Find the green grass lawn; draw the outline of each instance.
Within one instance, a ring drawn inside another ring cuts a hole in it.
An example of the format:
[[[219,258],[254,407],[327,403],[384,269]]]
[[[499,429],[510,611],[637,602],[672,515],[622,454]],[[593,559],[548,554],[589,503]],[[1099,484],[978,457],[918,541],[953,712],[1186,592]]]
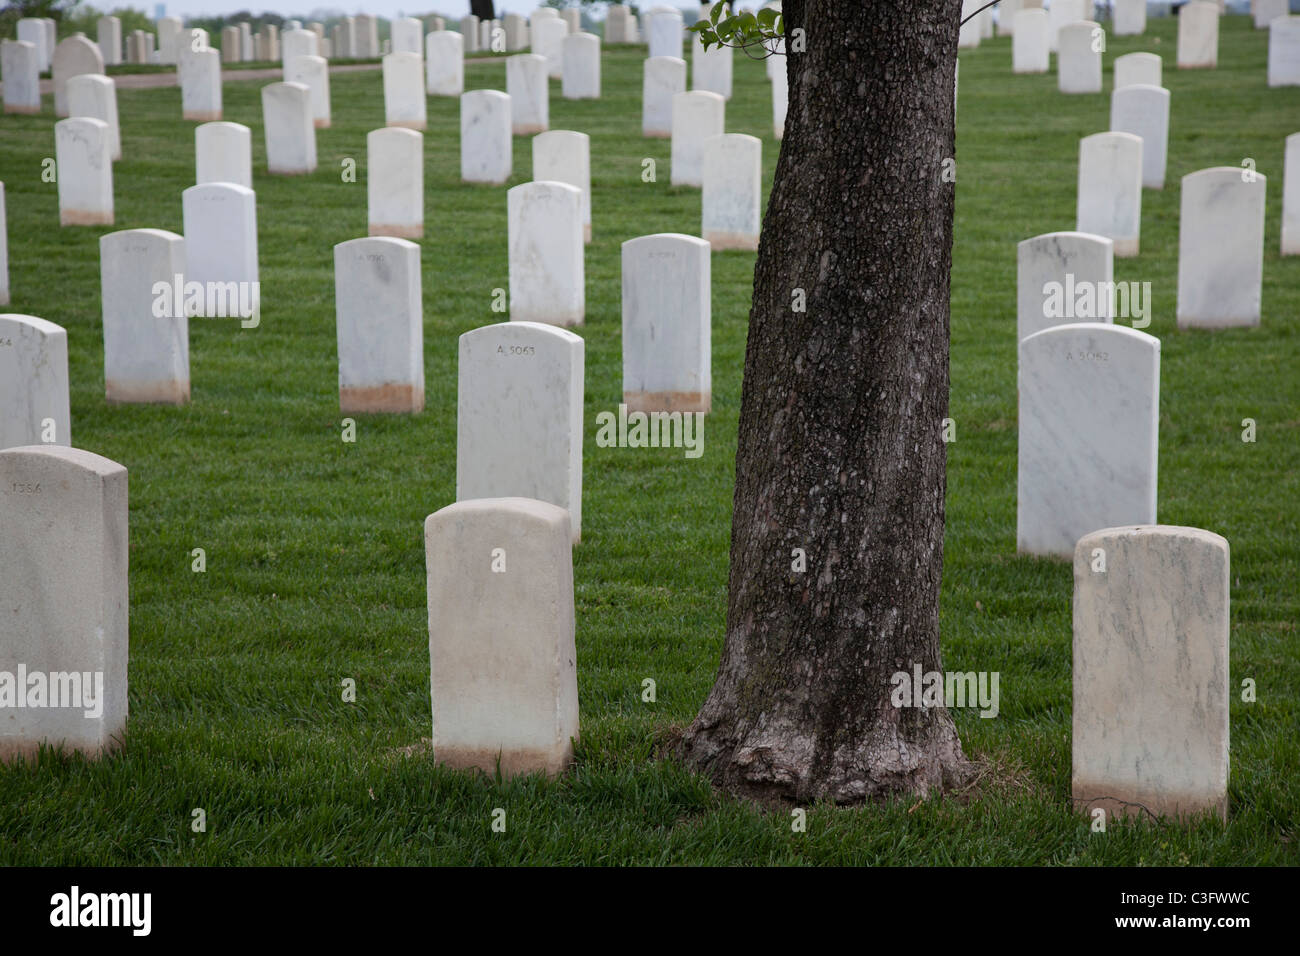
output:
[[[55,185],[40,182],[41,159],[53,155],[52,99],[40,117],[0,117],[0,177],[7,186],[13,306],[68,328],[74,444],[123,463],[130,472],[131,651],[129,740],[123,753],[94,764],[70,757],[0,769],[0,864],[395,864],[556,863],[1181,865],[1296,862],[1300,788],[1300,680],[1297,513],[1300,496],[1300,259],[1278,258],[1284,137],[1300,128],[1300,90],[1265,87],[1266,35],[1237,15],[1223,20],[1217,71],[1176,71],[1174,19],[1150,20],[1146,37],[1109,41],[1106,96],[1060,96],[1054,75],[1013,76],[1008,38],[962,52],[952,316],[952,443],[942,622],[945,667],[1001,672],[1000,716],[955,712],[965,748],[990,770],[965,797],[851,809],[809,808],[807,833],[792,833],[789,814],[740,804],[654,752],[659,739],[693,717],[714,679],[724,626],[734,458],[753,254],[713,254],[713,401],[703,458],[687,460],[680,450],[597,448],[594,416],[621,401],[620,242],[653,232],[699,233],[700,192],[669,186],[669,141],[640,138],[642,48],[606,48],[601,101],[567,102],[552,83],[551,127],[591,134],[594,238],[586,253],[586,413],[583,542],[574,550],[582,740],[574,769],[561,779],[496,782],[438,768],[432,761],[422,519],[454,500],[457,336],[503,317],[491,310],[494,289],[507,287],[506,189],[459,183],[458,101],[431,97],[425,142],[426,234],[422,247],[427,407],[421,416],[362,417],[355,445],[340,441],[331,247],[366,233],[365,134],[384,122],[380,72],[332,75],[333,128],[318,132],[319,171],[305,179],[266,176],[259,81],[225,85],[225,118],[252,127],[263,302],[261,327],[243,331],[236,320],[191,321],[192,404],[181,409],[105,405],[97,228],[59,228]],[[1253,677],[1259,701],[1233,700],[1229,820],[1182,827],[1114,823],[1101,835],[1070,809],[1071,566],[1015,556],[1016,437],[1015,242],[1046,231],[1073,229],[1078,139],[1107,128],[1112,57],[1141,49],[1162,54],[1173,100],[1167,188],[1143,193],[1142,256],[1116,262],[1116,280],[1151,281],[1162,353],[1159,520],[1220,532],[1232,545],[1231,686]],[[1256,330],[1180,333],[1175,324],[1179,183],[1185,173],[1250,157],[1269,179],[1262,326]],[[178,88],[119,92],[124,159],[114,167],[117,227],[181,230],[181,191],[194,183],[193,124],[182,121]],[[727,130],[762,136],[768,184],[778,156],[763,65],[738,56]],[[505,89],[500,60],[466,69],[467,86]],[[513,185],[531,178],[530,141],[516,137]],[[207,573],[191,573],[190,550],[207,549]],[[1239,440],[1244,417],[1259,422],[1255,445]],[[658,182],[642,182],[643,158],[657,160]],[[657,681],[657,703],[640,701],[644,678]],[[507,832],[491,831],[492,809],[507,810]],[[341,701],[342,679],[356,679],[357,702]],[[208,832],[191,832],[193,809],[204,808]],[[354,184],[339,175],[349,157],[361,168]]]

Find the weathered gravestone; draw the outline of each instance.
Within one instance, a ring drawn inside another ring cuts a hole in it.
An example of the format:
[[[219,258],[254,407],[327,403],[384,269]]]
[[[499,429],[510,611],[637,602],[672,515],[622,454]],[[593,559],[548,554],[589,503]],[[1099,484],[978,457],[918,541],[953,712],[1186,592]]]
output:
[[[1179,69],[1200,68],[1215,68],[1217,64],[1217,53],[1220,12],[1216,4],[1207,0],[1193,0],[1180,8],[1178,18],[1177,53],[1177,65]]]
[[[1229,545],[1221,536],[1196,528],[1141,524],[1095,530],[1079,540],[1074,557],[1072,763],[1072,797],[1076,808],[1090,814],[1099,807],[1108,815],[1187,818],[1207,811],[1226,821],[1229,760]]]
[[[517,135],[528,135],[543,132],[549,128],[549,82],[546,59],[538,54],[515,54],[506,60],[507,94],[510,98],[512,134]]]
[[[569,517],[562,507],[523,497],[499,497],[460,501],[429,516],[425,522],[433,757],[439,763],[456,769],[476,769],[490,776],[535,773],[559,775],[572,760],[574,743],[579,735],[579,705],[576,670],[575,615]]]
[[[566,183],[581,191],[581,211],[584,243],[591,242],[591,229],[590,140],[588,134],[572,131],[558,130],[540,134],[532,139],[533,171],[533,181],[550,181]]]
[[[180,235],[157,229],[132,229],[108,234],[100,238],[100,262],[106,401],[111,404],[141,403],[182,405],[190,400],[190,380],[187,316],[173,295],[166,296],[171,308],[159,308],[158,286],[169,289],[186,270],[185,241]]]
[[[1170,95],[1167,89],[1141,84],[1134,84],[1117,88],[1112,92],[1110,123],[1111,131],[1131,133],[1142,139],[1142,184],[1144,188],[1162,189],[1165,177],[1170,106]]]
[[[61,41],[55,49],[52,58],[52,77],[55,101],[55,116],[64,117],[69,116],[66,95],[66,81],[73,76],[91,73],[96,74],[104,74],[104,62],[98,46],[83,36],[71,36]]]
[[[582,190],[563,182],[543,181],[520,184],[508,191],[509,300],[511,320],[567,326],[583,324],[585,309],[584,262],[582,216]]]
[[[703,150],[702,201],[702,236],[714,249],[723,250],[732,249],[757,250],[761,228],[762,144],[758,138],[744,134],[723,134],[706,139]]]
[[[463,39],[463,49],[465,53],[479,52],[480,46],[479,18],[472,14],[464,17],[459,21],[460,33]]]
[[[1056,53],[1059,49],[1060,31],[1069,24],[1088,19],[1092,11],[1092,4],[1087,0],[1054,0],[1047,9],[1048,15],[1048,35],[1050,52]]]
[[[706,412],[711,411],[711,251],[709,243],[696,237],[667,233],[639,237],[622,243],[622,321],[623,401],[631,411]]]
[[[263,87],[261,93],[268,172],[283,175],[298,175],[312,173],[317,167],[316,141],[310,89],[302,83],[280,82]]]
[[[1258,29],[1267,29],[1273,20],[1279,17],[1289,15],[1289,0],[1252,0],[1254,27]]]
[[[72,117],[55,123],[56,163],[59,174],[57,184],[61,225],[112,225],[114,220],[113,184],[111,151],[112,137],[108,123],[89,117]]]
[[[643,137],[669,138],[672,134],[672,111],[673,99],[677,94],[686,92],[687,65],[684,60],[672,57],[654,57],[645,59],[643,70]]]
[[[1117,57],[1114,61],[1114,86],[1116,90],[1132,85],[1146,85],[1162,87],[1162,58],[1152,53],[1138,52]]]
[[[1220,328],[1234,326],[1256,326],[1260,323],[1265,212],[1266,176],[1252,171],[1248,178],[1239,167],[1213,167],[1183,176],[1180,205],[1177,321],[1178,327]]]
[[[101,54],[106,65],[119,65],[122,61],[122,27],[121,20],[115,16],[106,16],[99,18],[97,24],[97,39]]]
[[[67,333],[62,327],[37,317],[13,313],[0,313],[0,410],[0,449],[39,444],[70,445],[70,411]]]
[[[251,157],[251,132],[248,127],[233,122],[215,122],[198,125],[195,130],[196,183],[229,182],[252,189]]]
[[[457,440],[457,500],[519,496],[543,500],[568,510],[573,543],[580,541],[581,527],[584,360],[584,340],[567,330],[537,323],[511,321],[482,327],[463,334],[459,341]]]
[[[329,128],[331,124],[331,101],[330,97],[328,63],[323,56],[299,55],[287,60],[284,72],[286,81],[301,84],[309,88],[313,123],[314,128]]]
[[[1112,322],[1114,313],[1113,244],[1109,238],[1078,232],[1057,232],[1040,235],[1020,242],[1017,249],[1017,342],[1035,333],[1054,326],[1085,321]]]
[[[3,81],[4,113],[35,114],[41,111],[41,100],[39,82],[39,51],[31,42],[6,40],[0,41],[0,77]]]
[[[449,31],[433,31],[426,36],[426,93],[431,96],[460,96],[463,91],[463,51],[461,34]]]
[[[728,100],[732,97],[733,77],[733,48],[729,46],[715,46],[706,51],[698,34],[691,33],[692,57],[692,89],[717,93]]]
[[[410,239],[421,239],[424,233],[423,152],[423,135],[413,130],[393,127],[371,131],[367,136],[367,166],[368,232],[370,236],[389,236]]]
[[[411,53],[422,57],[424,32],[423,25],[418,19],[410,17],[394,19],[390,27],[390,35],[392,42],[392,52],[397,53]]]
[[[1133,257],[1138,255],[1140,239],[1142,179],[1143,173],[1143,140],[1139,137],[1125,132],[1105,132],[1085,137],[1080,142],[1077,202],[1077,231],[1101,235],[1113,240],[1115,257]]]
[[[47,46],[47,35],[45,23],[41,18],[28,17],[19,19],[16,25],[16,41],[7,42],[25,42],[33,45],[35,52],[35,61],[38,74],[48,70],[53,50]]]
[[[513,166],[512,137],[511,129],[512,109],[510,97],[501,91],[479,89],[467,92],[461,95],[461,177],[463,181],[502,185],[510,177]]]
[[[1129,523],[1154,523],[1156,511],[1160,340],[1143,332],[1121,326],[1092,322],[1056,326],[1026,337],[1019,344],[1019,416],[1017,548],[1020,553],[1070,558],[1079,538],[1095,529]]]
[[[595,34],[576,32],[564,37],[561,44],[562,52],[562,96],[566,99],[599,99],[601,90],[600,51],[600,39]]]
[[[649,57],[667,56],[683,59],[683,46],[684,26],[682,14],[677,10],[665,8],[658,8],[649,12],[647,26],[648,52]]]
[[[708,138],[725,133],[725,100],[715,92],[692,92],[676,94],[673,98],[671,154],[671,185],[703,186],[703,144]]]
[[[340,406],[343,413],[419,413],[425,405],[420,249],[416,243],[396,237],[360,238],[334,246]]]
[[[44,445],[0,450],[0,604],[6,611],[0,618],[0,762],[37,758],[42,745],[97,758],[123,745],[128,707],[128,512],[126,468],[82,449]]]

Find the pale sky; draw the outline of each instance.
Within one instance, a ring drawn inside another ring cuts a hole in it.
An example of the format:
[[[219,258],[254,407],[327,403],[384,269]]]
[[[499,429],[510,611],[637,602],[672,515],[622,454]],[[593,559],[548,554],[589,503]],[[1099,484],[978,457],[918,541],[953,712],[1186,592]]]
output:
[[[458,18],[469,13],[468,0],[393,0],[366,0],[362,2],[342,2],[324,3],[317,0],[268,0],[262,3],[255,0],[165,0],[166,14],[182,17],[231,14],[247,10],[255,14],[268,11],[305,21],[321,18],[310,15],[314,12],[346,14],[367,13],[391,19],[399,15],[420,16],[435,14]],[[496,0],[497,13],[510,12],[527,14],[540,5],[538,0]],[[151,16],[155,16],[156,0],[124,0],[124,5],[142,9]],[[659,5],[672,6],[685,10],[698,8],[696,4],[667,2],[659,0],[641,6]],[[741,2],[740,7],[754,7],[759,3]]]

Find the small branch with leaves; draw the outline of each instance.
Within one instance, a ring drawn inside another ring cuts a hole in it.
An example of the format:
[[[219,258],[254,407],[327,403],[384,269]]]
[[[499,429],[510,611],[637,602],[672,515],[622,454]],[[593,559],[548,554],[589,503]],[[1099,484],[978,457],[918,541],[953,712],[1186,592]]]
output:
[[[756,13],[745,11],[738,14],[730,13],[727,0],[721,0],[711,8],[707,19],[702,19],[686,29],[699,35],[703,49],[707,51],[711,46],[737,48],[753,59],[764,59],[780,52],[779,45],[784,35],[784,26],[781,12],[771,7],[764,7]]]

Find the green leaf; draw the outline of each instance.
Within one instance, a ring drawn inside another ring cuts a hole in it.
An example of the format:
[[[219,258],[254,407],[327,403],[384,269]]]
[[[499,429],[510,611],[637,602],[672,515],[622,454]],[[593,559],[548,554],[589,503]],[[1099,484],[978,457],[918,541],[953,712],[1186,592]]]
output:
[[[758,12],[757,17],[757,23],[759,28],[765,32],[769,33],[775,31],[775,23],[778,17],[778,11],[773,8],[765,7]]]
[[[726,7],[726,0],[719,0],[719,2],[715,3],[710,12],[709,19],[710,23],[714,25],[718,23],[719,19]]]

